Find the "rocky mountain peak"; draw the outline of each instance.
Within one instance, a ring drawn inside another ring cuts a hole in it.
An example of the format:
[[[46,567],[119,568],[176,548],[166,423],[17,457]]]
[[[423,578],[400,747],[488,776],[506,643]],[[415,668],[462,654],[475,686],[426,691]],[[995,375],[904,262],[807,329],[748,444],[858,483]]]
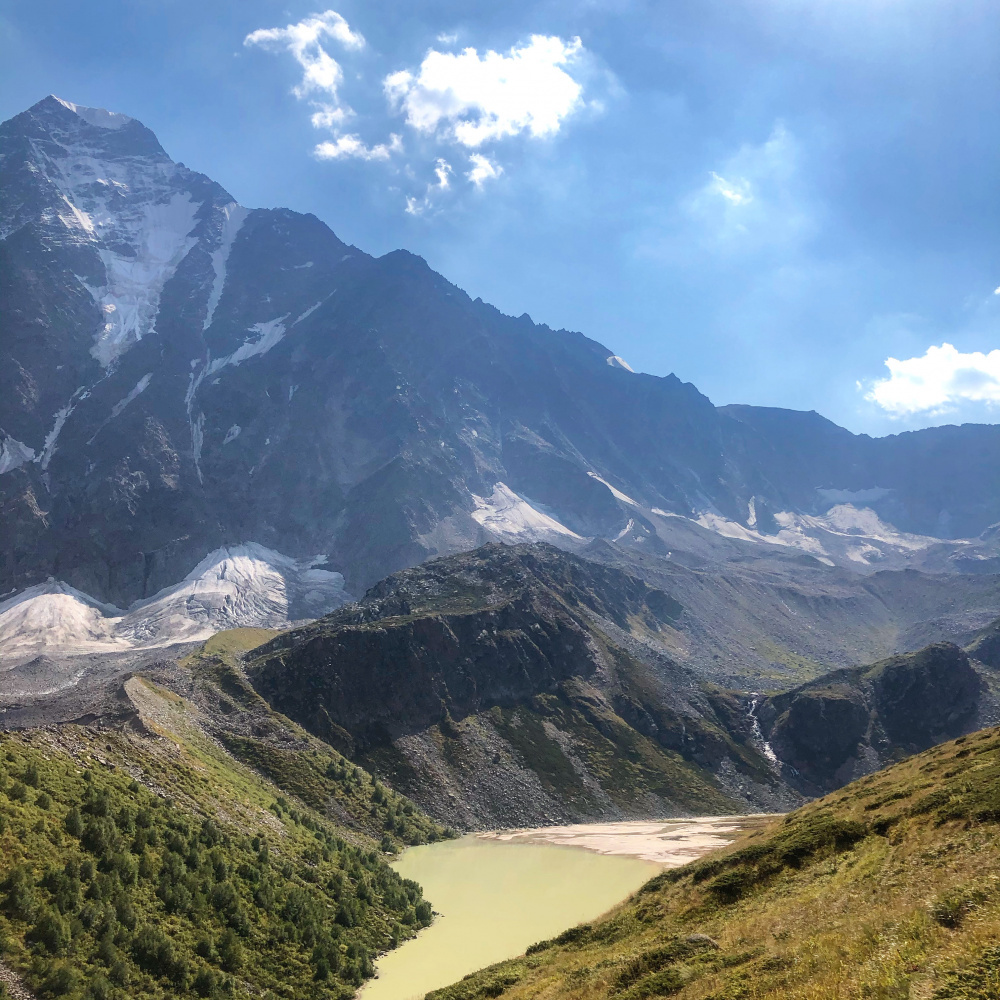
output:
[[[198,240],[207,241],[213,250],[227,239],[232,219],[245,217],[245,213],[221,187],[169,159],[151,131],[123,114],[79,106],[50,95],[3,126],[4,157],[0,164],[4,188],[0,225],[5,238],[27,225],[37,226],[46,250],[66,249],[73,252],[75,277],[91,296],[102,320],[93,335],[90,354],[105,369],[153,328],[163,287]]]

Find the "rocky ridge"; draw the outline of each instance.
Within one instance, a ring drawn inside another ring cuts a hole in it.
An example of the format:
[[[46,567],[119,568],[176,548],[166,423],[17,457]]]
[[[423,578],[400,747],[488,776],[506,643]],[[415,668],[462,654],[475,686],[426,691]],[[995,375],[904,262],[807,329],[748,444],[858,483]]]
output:
[[[997,707],[985,681],[961,648],[944,642],[868,666],[832,671],[786,693],[764,697],[714,684],[667,652],[667,641],[686,612],[675,596],[623,571],[538,544],[513,547],[492,545],[397,574],[371,589],[364,599],[309,625],[283,633],[249,653],[243,664],[250,682],[270,704],[413,798],[432,815],[457,826],[476,828],[740,809],[776,809],[835,786],[981,724]]]

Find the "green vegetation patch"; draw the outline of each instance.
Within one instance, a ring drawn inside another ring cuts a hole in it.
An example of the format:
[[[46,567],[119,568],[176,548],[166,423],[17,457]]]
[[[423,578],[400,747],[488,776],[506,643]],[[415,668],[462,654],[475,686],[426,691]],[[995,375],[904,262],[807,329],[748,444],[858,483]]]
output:
[[[949,976],[947,982],[933,994],[933,1000],[993,1000],[1000,995],[1000,947],[992,947],[982,952],[967,968],[953,973]]]
[[[644,886],[642,892],[653,891],[668,882],[676,882],[689,877],[693,883],[706,883],[706,888],[714,899],[724,904],[734,902],[785,870],[798,868],[821,855],[848,850],[869,834],[869,828],[858,820],[840,818],[827,812],[820,812],[804,817],[794,816],[772,836],[727,854],[711,858],[662,873]]]
[[[285,749],[261,740],[223,733],[220,738],[233,755],[251,766],[319,812],[326,812],[333,803],[341,803],[355,811],[361,806],[370,818],[369,825],[384,830],[384,849],[394,852],[398,843],[413,845],[439,840],[439,828],[407,799],[375,780],[364,771],[333,750],[304,749]]]
[[[55,739],[45,733],[0,735],[0,937],[7,961],[39,997],[90,1000],[240,997],[330,1000],[349,997],[371,972],[375,956],[431,921],[431,910],[415,883],[400,878],[371,846],[349,842],[327,820],[308,809],[296,809],[279,795],[265,811],[240,792],[248,780],[235,770],[208,795],[195,780],[180,780],[193,759],[178,746],[165,752],[162,739],[140,741],[122,734],[63,728]],[[129,774],[151,775],[155,786],[185,788],[175,799]]]
[[[500,996],[510,988],[522,981],[528,972],[529,966],[523,961],[515,961],[502,963],[473,974],[450,986],[427,994],[426,1000],[489,1000]]]

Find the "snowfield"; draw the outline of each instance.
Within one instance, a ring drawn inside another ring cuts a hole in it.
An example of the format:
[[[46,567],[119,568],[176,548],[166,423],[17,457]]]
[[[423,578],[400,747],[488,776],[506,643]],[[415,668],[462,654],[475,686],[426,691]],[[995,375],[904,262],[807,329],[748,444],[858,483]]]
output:
[[[583,540],[581,536],[572,531],[555,519],[532,505],[524,498],[516,494],[502,482],[497,482],[489,499],[472,494],[477,509],[472,513],[472,518],[502,541],[517,542]]]
[[[0,603],[0,673],[38,656],[68,656],[156,648],[179,643],[203,640],[223,629],[247,626],[280,628],[297,619],[318,617],[349,601],[342,574],[318,567],[326,561],[324,556],[299,561],[253,542],[212,551],[179,583],[131,606],[127,611],[103,604],[62,582],[53,580],[30,588]]]

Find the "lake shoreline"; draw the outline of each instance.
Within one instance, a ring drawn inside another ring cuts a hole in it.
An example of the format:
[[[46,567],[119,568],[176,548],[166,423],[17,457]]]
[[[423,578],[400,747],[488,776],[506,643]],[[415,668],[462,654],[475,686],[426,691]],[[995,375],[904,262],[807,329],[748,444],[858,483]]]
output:
[[[655,820],[631,820],[603,823],[587,823],[478,832],[474,835],[480,839],[510,843],[541,843],[584,850],[608,856],[630,857],[668,867],[679,867],[712,851],[726,846],[747,831],[765,826],[783,814],[744,814],[727,816],[677,817]]]
[[[595,919],[617,906],[664,868],[679,866],[732,842],[748,830],[772,822],[776,817],[743,815],[597,823],[471,833],[456,839],[406,849],[392,865],[398,873],[421,884],[436,913],[433,923],[420,934],[379,958],[376,978],[363,986],[359,1000],[420,1000],[427,992],[456,982],[466,974],[521,953],[532,943],[555,936],[568,928]]]

